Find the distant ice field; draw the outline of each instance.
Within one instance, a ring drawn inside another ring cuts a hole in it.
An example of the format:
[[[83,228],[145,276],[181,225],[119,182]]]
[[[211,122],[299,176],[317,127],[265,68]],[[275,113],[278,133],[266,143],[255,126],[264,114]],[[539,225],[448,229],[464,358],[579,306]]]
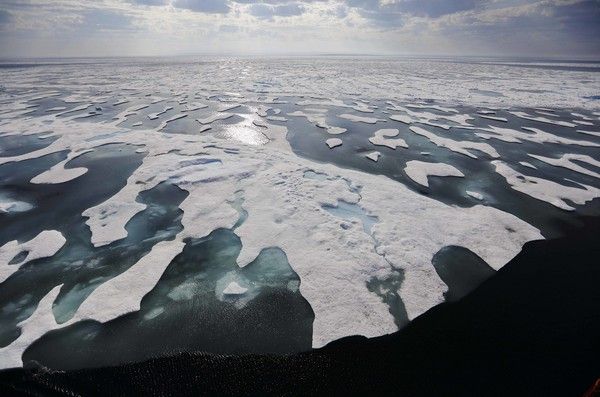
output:
[[[395,331],[435,305],[464,296],[514,257],[527,241],[560,236],[565,228],[577,227],[581,216],[600,216],[600,77],[596,64],[372,58],[276,58],[63,60],[3,63],[0,75],[0,368],[16,367],[33,359],[52,368],[80,368],[141,360],[178,351],[204,351],[220,353],[289,353],[311,349],[348,335],[377,336]]]

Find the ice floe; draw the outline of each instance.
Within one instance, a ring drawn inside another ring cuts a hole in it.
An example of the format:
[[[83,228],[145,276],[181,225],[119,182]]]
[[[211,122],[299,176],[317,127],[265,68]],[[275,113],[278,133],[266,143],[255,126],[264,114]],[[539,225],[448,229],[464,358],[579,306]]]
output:
[[[520,161],[519,164],[521,164],[523,166],[533,169],[537,169],[537,167],[532,164],[528,162],[522,161]]]
[[[47,230],[42,232],[32,239],[26,242],[20,243],[16,240],[8,242],[0,248],[0,283],[7,279],[10,275],[17,271],[20,265],[41,258],[50,257],[56,254],[62,247],[65,244],[66,240],[60,232],[55,230]],[[27,254],[22,261],[17,264],[8,264],[22,252],[26,252]]]
[[[165,107],[164,107],[162,111],[155,113],[150,114],[147,116],[150,120],[154,120],[159,118],[159,116],[173,109],[173,107],[169,106]]]
[[[52,309],[52,305],[59,293],[61,285],[55,287],[41,299],[32,315],[18,324],[21,330],[21,332],[17,339],[7,346],[0,348],[0,369],[19,367],[23,366],[22,355],[29,346],[47,332],[53,329],[57,326]]]
[[[428,112],[416,112],[401,106],[392,105],[387,108],[394,111],[401,111],[407,114],[396,114],[388,116],[391,120],[398,121],[409,125],[415,123],[425,124],[445,129],[450,129],[451,125],[444,123],[439,123],[440,120],[449,121],[459,126],[468,127],[473,126],[468,122],[474,118],[467,114],[447,114],[441,115]]]
[[[278,116],[267,116],[267,120],[271,121],[286,122],[288,119],[284,117]]]
[[[341,146],[343,142],[341,139],[337,138],[331,138],[326,140],[326,143],[329,148],[332,149],[338,146]]]
[[[392,120],[396,121],[409,125],[415,120],[409,116],[405,115],[397,114],[399,115],[391,115],[388,117]]]
[[[482,132],[475,132],[475,135],[483,139],[497,139],[505,142],[514,143],[519,143],[523,141],[528,141],[538,143],[552,143],[572,145],[587,146],[598,147],[600,144],[589,141],[575,140],[558,136],[536,128],[522,127],[522,129],[529,132],[525,132],[513,129],[494,126],[485,127],[478,130],[491,132],[491,134]]]
[[[379,161],[378,160],[381,155],[381,153],[377,151],[373,152],[372,152],[364,156],[367,158],[375,162]]]
[[[418,109],[430,109],[437,110],[441,112],[450,113],[459,113],[459,111],[455,109],[432,104],[407,104],[405,105],[407,108]],[[394,104],[390,103],[388,103],[392,105]]]
[[[296,117],[304,117],[311,123],[320,128],[326,129],[328,134],[336,135],[341,134],[347,131],[345,128],[335,126],[331,126],[327,123],[326,118],[327,110],[323,109],[317,109],[307,108],[302,111],[297,111],[291,112],[286,115]]]
[[[593,121],[593,119],[592,118],[580,113],[574,112],[572,112],[571,115],[575,117],[577,117],[586,121]]]
[[[467,149],[472,149],[480,151],[488,155],[493,158],[499,158],[500,156],[494,148],[488,144],[483,142],[463,141],[458,141],[448,138],[441,137],[420,127],[414,126],[409,126],[410,130],[416,134],[426,137],[437,146],[446,148],[450,150],[473,158],[477,158],[477,156]]]
[[[585,134],[593,136],[600,137],[600,131],[595,131],[581,130],[577,130],[578,134],[579,133]]]
[[[67,108],[63,106],[57,106],[59,107],[54,107],[46,109],[45,112],[52,112],[66,110]]]
[[[411,179],[417,183],[426,187],[429,187],[428,178],[430,176],[438,176],[442,177],[445,176],[464,177],[464,174],[459,170],[453,166],[443,163],[438,163],[424,162],[416,160],[407,162],[404,171]]]
[[[559,120],[548,119],[547,117],[543,117],[533,116],[525,112],[517,111],[510,111],[510,113],[516,116],[524,119],[536,121],[544,123],[552,124],[561,126],[570,127],[575,127],[577,125],[570,122]]]
[[[70,152],[67,159],[57,164],[48,170],[31,179],[31,183],[38,184],[55,184],[67,182],[87,173],[88,169],[84,167],[70,168],[65,168],[66,164],[73,159],[85,153],[92,151],[92,149],[88,149],[80,152]]]
[[[74,108],[63,111],[59,113],[57,113],[53,116],[63,116],[67,114],[73,113],[81,111],[86,110],[93,104],[89,103],[87,104],[81,105]]]
[[[163,129],[167,126],[167,124],[180,119],[184,118],[188,116],[186,113],[179,113],[167,119],[160,125],[158,129],[159,131]]]
[[[223,291],[224,296],[225,295],[241,295],[247,292],[249,290],[248,289],[241,286],[235,281],[232,281]]]
[[[338,116],[338,117],[349,120],[353,122],[360,122],[370,124],[374,124],[378,122],[379,121],[386,121],[381,119],[370,117],[366,117],[349,114],[342,114]]]
[[[120,99],[112,104],[114,106],[116,106],[130,102],[129,101],[129,100],[125,98],[121,99]]]
[[[184,112],[191,112],[197,110],[208,108],[208,105],[206,104],[198,103],[194,102],[194,103],[189,104],[183,109],[181,110]]]
[[[545,163],[555,166],[566,168],[579,173],[588,175],[600,179],[600,174],[589,169],[583,167],[575,163],[573,160],[586,163],[598,168],[600,168],[600,161],[596,160],[590,156],[579,154],[565,154],[557,159],[539,155],[529,154],[529,156]]]
[[[564,200],[568,200],[576,204],[582,205],[600,196],[600,189],[580,184],[580,187],[572,187],[563,185],[546,179],[524,175],[513,169],[503,162],[495,159],[492,163],[495,167],[495,170],[506,179],[507,183],[514,189],[537,199],[544,201],[564,210],[572,211],[575,209]]]
[[[5,213],[13,213],[24,212],[28,211],[33,208],[33,205],[27,202],[17,200],[13,200],[7,197],[0,195],[0,214]]]
[[[235,103],[231,104],[227,104],[219,106],[217,109],[218,112],[226,112],[237,108],[241,106],[242,105],[238,103]]]
[[[399,146],[405,148],[409,148],[404,139],[401,138],[391,139],[399,135],[399,129],[381,129],[375,132],[374,136],[370,137],[369,140],[372,144],[379,146],[386,146],[392,149],[395,149]]]
[[[153,246],[151,251],[123,273],[105,282],[96,288],[79,307],[74,316],[68,323],[89,319],[105,322],[127,313],[139,310],[141,300],[156,284],[173,258],[181,252],[185,244],[180,241],[162,241]]]
[[[506,118],[497,116],[485,115],[480,115],[479,117],[486,119],[492,120],[494,121],[505,122],[505,123],[509,121]]]
[[[482,194],[478,192],[466,190],[466,194],[478,200],[483,200],[483,196]]]
[[[214,113],[206,118],[196,119],[200,124],[210,124],[216,121],[221,120],[227,119],[233,116],[233,113]]]

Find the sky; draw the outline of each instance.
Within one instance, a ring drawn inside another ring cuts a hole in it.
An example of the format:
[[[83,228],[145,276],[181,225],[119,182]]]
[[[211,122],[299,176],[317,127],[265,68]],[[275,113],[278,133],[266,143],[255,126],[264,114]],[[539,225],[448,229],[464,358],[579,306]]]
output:
[[[187,55],[200,54],[270,55],[341,54],[464,56],[511,56],[577,59],[600,59],[600,0],[0,0],[0,57],[59,57]]]

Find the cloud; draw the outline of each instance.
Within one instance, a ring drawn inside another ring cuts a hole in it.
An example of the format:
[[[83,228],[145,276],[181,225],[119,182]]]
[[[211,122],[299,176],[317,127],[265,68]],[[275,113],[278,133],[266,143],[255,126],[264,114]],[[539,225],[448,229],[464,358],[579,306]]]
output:
[[[435,18],[445,15],[451,14],[462,11],[470,10],[475,8],[487,1],[469,0],[404,0],[395,3],[397,11],[419,16],[425,16]]]
[[[12,18],[11,14],[7,11],[0,9],[0,25],[6,24],[6,23],[10,22]]]
[[[303,14],[305,11],[305,6],[301,4],[297,3],[283,4],[277,5],[273,5],[261,3],[250,4],[249,13],[253,16],[264,19],[270,19],[276,16],[279,17],[284,17],[297,16]]]
[[[195,12],[215,14],[227,14],[230,10],[229,1],[225,0],[173,0],[171,4],[173,7],[178,8],[190,10]]]
[[[130,0],[128,1],[134,4],[152,6],[163,6],[169,4],[169,0]]]
[[[52,48],[76,50],[75,43],[93,39],[95,44],[84,47],[91,52],[100,48],[107,52],[116,51],[142,53],[212,51],[268,52],[280,49],[285,52],[307,52],[325,48],[330,52],[436,54],[563,56],[570,54],[589,58],[600,56],[600,0],[94,0],[0,0],[0,51],[8,56],[13,53],[33,55],[50,52]],[[120,46],[114,46],[114,37],[119,37]]]
[[[127,30],[131,29],[131,16],[111,10],[92,10],[84,12],[82,27],[86,30],[92,31],[97,30]]]

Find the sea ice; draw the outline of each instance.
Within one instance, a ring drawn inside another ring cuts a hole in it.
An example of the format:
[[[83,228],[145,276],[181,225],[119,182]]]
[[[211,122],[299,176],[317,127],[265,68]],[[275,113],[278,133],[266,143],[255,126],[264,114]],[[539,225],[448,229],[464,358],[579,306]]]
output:
[[[528,167],[533,169],[537,169],[537,167],[528,162],[522,161],[520,161],[519,164],[521,164],[523,166]]]
[[[455,109],[431,104],[409,104],[405,105],[407,108],[420,109],[432,109],[447,113],[459,113],[459,111]]]
[[[374,124],[378,122],[379,121],[386,121],[381,119],[369,117],[358,116],[350,114],[342,114],[338,116],[338,117],[349,120],[353,122],[360,122],[370,124]]]
[[[103,323],[127,313],[140,310],[140,301],[156,284],[173,258],[181,252],[185,244],[177,239],[173,241],[162,241],[153,246],[151,251],[123,273],[105,282],[97,287],[80,306],[68,324],[81,320],[92,319]]]
[[[572,112],[571,115],[574,115],[572,116],[577,117],[586,121],[593,121],[593,119],[583,114],[575,112]]]
[[[375,162],[377,162],[379,158],[381,155],[381,153],[377,151],[375,151],[366,155],[365,157]]]
[[[483,200],[483,196],[482,194],[478,192],[470,191],[467,190],[466,192],[469,196],[474,198],[478,200]]]
[[[502,117],[486,115],[480,115],[479,117],[486,119],[503,122],[508,122],[508,120],[506,118]]]
[[[518,111],[510,111],[510,113],[518,117],[525,119],[551,124],[568,127],[576,127],[576,124],[569,122],[559,120],[555,120],[549,119],[545,117],[541,117],[533,116],[527,113]]]
[[[50,112],[66,110],[67,108],[63,106],[57,106],[59,107],[55,107],[49,108],[44,111],[49,112]]]
[[[112,104],[114,105],[112,106],[116,106],[127,103],[130,101],[127,99],[121,99],[116,102]]]
[[[395,111],[401,111],[407,114],[407,115],[398,114],[390,116],[390,119],[407,124],[418,123],[429,125],[445,129],[450,129],[450,125],[437,123],[437,121],[442,120],[450,121],[464,127],[473,127],[468,121],[473,120],[473,117],[467,114],[451,114],[440,115],[429,112],[416,112],[404,107],[392,105],[387,109]]]
[[[58,117],[59,116],[63,116],[67,114],[73,113],[85,110],[89,108],[89,107],[93,105],[90,103],[82,105],[81,105],[74,108],[63,111],[59,113],[54,114],[54,116]]]
[[[185,113],[180,113],[173,116],[166,120],[160,125],[158,129],[159,131],[163,129],[167,126],[167,124],[180,119],[187,117],[187,114]]]
[[[14,200],[1,196],[0,197],[0,214],[5,213],[12,213],[25,212],[33,208],[32,204],[26,202]]]
[[[405,172],[412,180],[426,187],[429,187],[428,178],[430,176],[447,176],[464,177],[464,174],[459,170],[449,164],[441,163],[424,162],[416,160],[413,160],[406,163]]]
[[[443,138],[420,127],[415,126],[411,126],[408,128],[416,134],[426,137],[437,146],[446,148],[450,150],[474,158],[478,157],[466,149],[474,149],[485,153],[494,158],[499,158],[500,156],[496,150],[493,147],[486,143],[481,142],[463,141],[458,141],[448,138]]]
[[[544,201],[564,210],[573,211],[573,207],[564,200],[569,200],[576,204],[582,205],[600,196],[600,189],[580,184],[580,188],[565,186],[552,181],[537,177],[528,176],[520,173],[510,167],[505,163],[495,159],[492,163],[495,167],[496,172],[503,176],[512,188],[539,200]]]
[[[267,116],[267,120],[271,121],[286,122],[288,119],[284,117],[278,116]]]
[[[53,166],[53,167],[31,179],[30,183],[39,184],[57,184],[67,182],[87,173],[88,169],[84,167],[70,168],[65,168],[66,164],[73,159],[85,153],[91,152],[92,148],[78,152],[70,152],[67,159]]]
[[[41,299],[32,315],[18,324],[21,330],[21,332],[17,339],[7,346],[0,348],[0,369],[19,367],[23,366],[22,355],[29,346],[47,332],[57,326],[52,310],[52,305],[59,293],[61,285],[55,287]]]
[[[600,168],[600,162],[589,156],[580,154],[565,154],[558,159],[537,155],[529,154],[529,156],[545,163],[555,166],[566,168],[576,172],[588,175],[600,179],[600,174],[589,169],[583,167],[573,162],[573,160],[586,163],[591,165],[597,168]]]
[[[168,111],[173,109],[173,107],[169,106],[165,106],[161,112],[149,114],[148,117],[150,120],[154,120],[159,118],[159,116],[167,112]]]
[[[369,141],[373,144],[379,146],[386,146],[392,149],[395,149],[399,146],[405,148],[409,148],[405,141],[401,138],[393,139],[389,139],[399,135],[399,129],[381,129],[376,131],[374,136],[369,138]]]
[[[213,114],[205,118],[201,119],[195,119],[201,124],[210,124],[214,122],[215,121],[227,119],[233,116],[233,113],[213,113]]]
[[[600,131],[595,131],[581,130],[577,130],[578,133],[581,133],[598,137],[600,137]]]
[[[269,125],[264,131],[270,142],[262,147],[230,143],[226,146],[237,149],[233,152],[216,147],[212,135],[176,135],[138,129],[115,133],[124,129],[115,125],[77,122],[73,120],[52,119],[53,129],[60,137],[50,147],[27,156],[31,158],[75,147],[82,149],[108,143],[124,143],[143,146],[146,153],[142,164],[129,178],[125,187],[107,201],[85,211],[94,245],[104,245],[127,236],[125,225],[144,205],[136,201],[140,191],[147,190],[166,180],[189,192],[189,196],[181,203],[183,231],[171,242],[173,251],[161,246],[154,247],[174,255],[185,237],[201,238],[219,227],[231,228],[238,222],[239,214],[229,203],[237,191],[243,190],[248,219],[235,230],[243,243],[237,264],[244,266],[252,261],[263,248],[279,246],[302,281],[300,290],[315,312],[313,344],[316,348],[343,336],[355,334],[374,336],[395,331],[396,325],[385,302],[365,287],[373,277],[385,279],[396,269],[403,270],[405,277],[399,292],[410,319],[442,301],[446,287],[430,264],[432,256],[445,245],[459,245],[467,247],[496,268],[501,266],[519,251],[525,241],[541,238],[539,231],[511,215],[490,207],[478,206],[467,208],[453,207],[414,192],[397,182],[385,177],[313,162],[294,155],[285,137],[285,126]],[[113,300],[89,297],[90,301],[82,304],[75,318],[105,319],[139,307],[140,298],[155,285],[154,270],[151,277],[123,282],[113,278],[95,290],[98,297],[105,288],[124,302],[115,308]],[[369,236],[359,228],[343,229],[337,219],[322,208],[326,204],[334,206],[341,200],[351,204],[359,202],[367,213],[379,217]],[[47,131],[48,127],[43,119],[26,121],[27,128],[17,127],[23,121],[9,121],[10,129],[21,129],[29,133]],[[219,159],[218,167],[200,163],[181,168],[180,161],[200,156]],[[164,269],[169,257],[150,253],[139,261]],[[138,264],[117,277],[127,279],[145,267]],[[304,177],[306,171],[332,176],[323,180]],[[126,286],[127,294],[115,291],[111,284]],[[101,134],[104,138],[90,141]],[[406,203],[400,209],[397,202]]]
[[[301,279],[300,290],[315,312],[313,346],[318,347],[340,337],[357,334],[377,336],[397,329],[386,302],[365,287],[372,278],[384,279],[401,270],[405,277],[398,291],[410,320],[441,301],[447,288],[431,264],[432,256],[446,245],[459,245],[470,249],[497,270],[515,255],[526,241],[542,238],[538,230],[510,214],[482,205],[466,208],[446,204],[415,192],[389,178],[311,161],[294,155],[285,137],[286,127],[267,124],[261,132],[269,139],[265,145],[249,146],[229,139],[226,150],[222,148],[224,140],[215,134],[198,134],[175,136],[144,129],[127,129],[111,123],[86,123],[54,117],[44,119],[8,120],[3,129],[26,133],[54,131],[60,138],[46,148],[0,161],[18,161],[68,149],[74,152],[109,143],[137,144],[146,154],[142,165],[128,178],[126,187],[103,203],[84,211],[95,245],[107,244],[127,235],[126,223],[146,206],[136,201],[140,192],[167,180],[190,194],[181,204],[183,229],[172,242],[157,243],[151,252],[125,272],[99,286],[80,307],[73,320],[90,319],[105,321],[127,312],[139,309],[140,300],[154,285],[172,258],[181,252],[186,237],[202,238],[218,227],[233,228],[241,215],[229,204],[237,192],[243,189],[248,218],[235,231],[243,242],[238,261],[240,266],[248,265],[264,247],[280,247]],[[335,206],[341,202],[358,206],[379,221],[372,225],[368,234],[360,227],[346,227],[350,222],[340,220],[324,209],[326,205]],[[460,142],[434,136],[423,129],[442,145],[446,144],[471,154],[467,149],[476,149],[498,157],[491,146],[476,142]],[[331,134],[334,128],[326,124],[327,110],[315,111],[305,107],[302,112]],[[303,104],[351,107],[340,100],[308,101]],[[468,116],[449,111],[446,119],[460,125],[466,124]],[[50,313],[55,295],[40,303],[38,314]],[[372,93],[379,86],[358,81],[347,91],[356,91],[359,86]],[[410,119],[426,120],[434,113],[412,112]],[[253,131],[250,119],[244,119],[236,128]],[[57,327],[52,321],[44,321],[46,331]],[[559,93],[548,99],[567,98],[569,94]],[[209,74],[215,86],[223,83]],[[196,90],[206,97],[212,95],[208,91]],[[440,87],[423,87],[420,93]],[[216,160],[208,165],[200,159]],[[461,92],[466,92],[463,87],[451,86]],[[324,91],[332,88],[316,86]]]
[[[541,130],[536,128],[522,127],[522,129],[529,132],[523,132],[518,130],[493,126],[485,127],[478,130],[491,132],[492,134],[479,132],[475,132],[475,135],[483,139],[496,139],[510,143],[520,143],[523,141],[528,141],[538,143],[552,143],[572,145],[599,147],[600,144],[588,141],[575,140],[558,136]]]
[[[414,121],[416,121],[410,117],[406,115],[399,114],[395,115],[391,115],[388,117],[392,120],[396,121],[409,125]]]
[[[341,146],[343,142],[341,139],[337,138],[331,138],[326,140],[326,144],[328,145],[330,149],[332,149],[338,146]]]
[[[217,110],[219,112],[226,112],[237,108],[241,106],[242,105],[238,103],[235,103],[231,104],[225,104],[218,107]]]
[[[291,112],[286,115],[296,117],[305,117],[311,123],[320,128],[326,129],[328,133],[334,135],[341,134],[347,131],[345,128],[337,127],[328,125],[326,121],[326,116],[327,110],[323,109],[312,109],[308,108],[304,110],[308,113],[301,111],[297,111]]]
[[[183,110],[182,108],[182,112],[190,112],[201,109],[208,108],[208,105],[200,103],[195,102],[190,104],[188,104]]]
[[[53,230],[47,230],[40,233],[32,239],[24,243],[20,243],[16,240],[8,242],[0,248],[0,283],[7,279],[11,275],[18,270],[21,265],[39,258],[51,257],[57,253],[62,247],[65,244],[66,240],[60,232]],[[24,260],[17,265],[9,265],[9,262],[21,252],[26,252],[28,253]]]
[[[241,286],[235,281],[232,281],[223,291],[224,296],[225,295],[241,295],[247,292],[249,290],[248,289]]]

